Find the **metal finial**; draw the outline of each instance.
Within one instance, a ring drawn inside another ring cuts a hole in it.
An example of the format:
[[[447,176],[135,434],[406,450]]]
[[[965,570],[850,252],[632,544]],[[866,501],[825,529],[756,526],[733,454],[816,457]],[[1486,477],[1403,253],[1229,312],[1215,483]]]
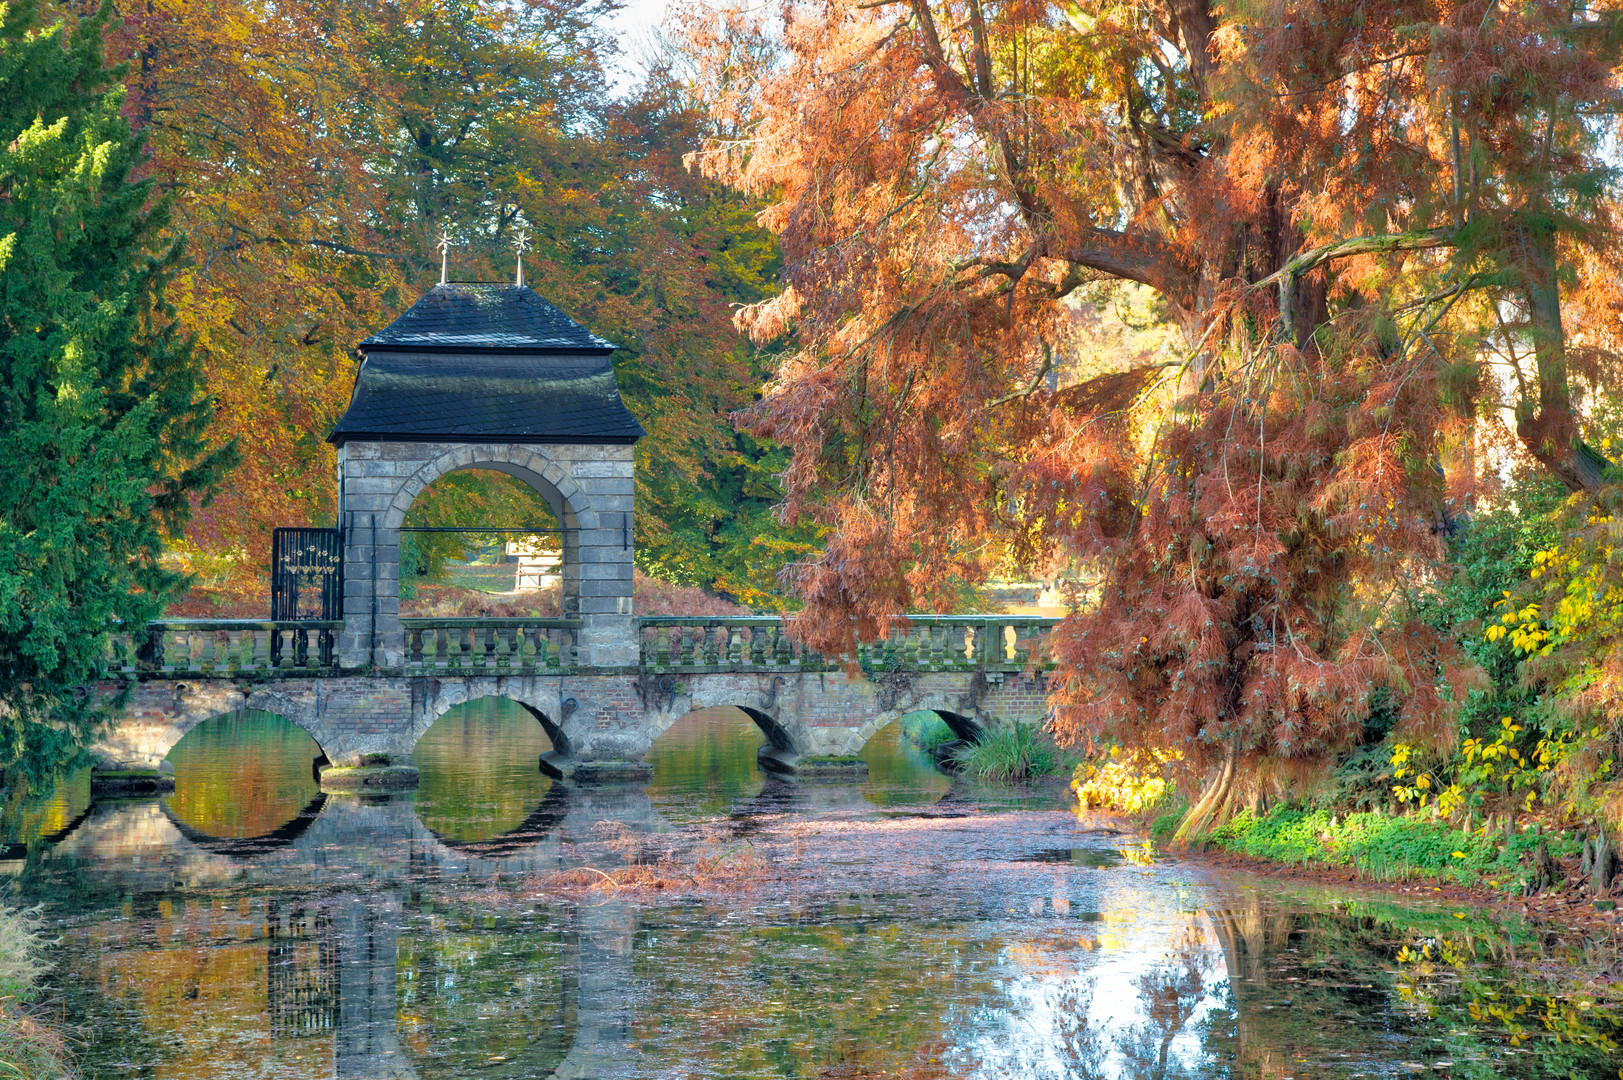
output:
[[[447,230],[442,230],[437,245],[442,255],[442,261],[440,285],[448,284],[448,252],[453,243]]]
[[[530,250],[529,235],[523,228],[519,228],[513,235],[512,245],[516,253],[517,260],[516,279],[516,285],[520,287],[524,286],[524,268],[522,258],[524,252]]]

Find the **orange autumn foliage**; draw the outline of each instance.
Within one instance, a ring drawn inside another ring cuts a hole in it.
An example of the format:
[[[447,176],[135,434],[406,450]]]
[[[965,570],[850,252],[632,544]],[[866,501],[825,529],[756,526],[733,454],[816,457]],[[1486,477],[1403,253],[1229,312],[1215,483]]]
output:
[[[785,290],[737,319],[760,342],[793,329],[799,342],[749,422],[793,450],[782,513],[833,530],[823,555],[792,569],[808,608],[796,631],[830,653],[882,633],[897,613],[944,603],[956,580],[982,578],[1005,552],[1038,567],[1086,561],[1104,573],[1099,606],[1071,616],[1055,635],[1055,727],[1063,736],[1178,748],[1192,774],[1217,776],[1191,820],[1227,811],[1240,789],[1290,784],[1362,739],[1373,687],[1400,690],[1407,736],[1451,740],[1452,706],[1477,677],[1450,641],[1407,615],[1402,587],[1425,575],[1476,482],[1470,450],[1503,399],[1524,451],[1575,490],[1598,486],[1609,463],[1584,442],[1576,396],[1612,369],[1611,335],[1589,333],[1569,348],[1562,306],[1614,321],[1621,309],[1611,283],[1574,284],[1572,265],[1615,266],[1619,249],[1605,153],[1618,116],[1621,6],[1471,2],[1010,0],[822,0],[759,14],[692,8],[684,26],[718,134],[692,163],[770,204],[759,216],[785,247]],[[1072,298],[1112,281],[1153,288],[1185,333],[1182,355],[1065,382]],[[1513,353],[1506,396],[1482,365],[1488,350]]]

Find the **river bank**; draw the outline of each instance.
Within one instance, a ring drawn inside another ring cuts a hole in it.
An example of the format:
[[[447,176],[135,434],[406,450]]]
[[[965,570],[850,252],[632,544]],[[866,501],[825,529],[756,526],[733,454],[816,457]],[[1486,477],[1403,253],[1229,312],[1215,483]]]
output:
[[[1560,922],[1582,932],[1612,932],[1623,928],[1623,874],[1617,875],[1607,889],[1595,891],[1592,868],[1586,867],[1581,839],[1571,833],[1548,831],[1539,823],[1520,828],[1468,829],[1426,817],[1368,813],[1336,814],[1328,811],[1278,807],[1258,818],[1245,811],[1190,845],[1189,851],[1214,867],[1272,876],[1281,880],[1366,889],[1391,895],[1425,897],[1475,911],[1486,910]],[[1155,819],[1122,814],[1123,821],[1149,830],[1164,845],[1178,815],[1167,814]]]

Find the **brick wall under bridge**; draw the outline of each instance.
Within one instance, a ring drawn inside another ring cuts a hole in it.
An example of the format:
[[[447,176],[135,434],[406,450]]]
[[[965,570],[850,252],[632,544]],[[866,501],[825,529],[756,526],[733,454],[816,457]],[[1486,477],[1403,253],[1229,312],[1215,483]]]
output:
[[[143,643],[121,650],[125,674],[136,681],[122,719],[93,749],[104,767],[156,768],[191,727],[245,708],[277,713],[309,732],[330,760],[341,765],[373,752],[403,762],[432,723],[451,708],[486,697],[507,698],[528,707],[554,743],[553,765],[565,772],[581,764],[640,762],[658,736],[689,711],[728,706],[742,709],[763,729],[770,744],[764,764],[792,770],[798,757],[855,755],[873,734],[908,711],[935,710],[965,739],[1002,724],[1040,721],[1046,714],[1046,678],[1040,662],[1040,640],[1051,620],[974,617],[918,617],[886,642],[864,647],[855,676],[792,643],[776,619],[639,619],[639,664],[612,669],[582,666],[572,651],[567,628],[453,621],[408,632],[407,667],[393,670],[344,671],[315,637],[332,631],[263,623],[183,622],[156,625]]]

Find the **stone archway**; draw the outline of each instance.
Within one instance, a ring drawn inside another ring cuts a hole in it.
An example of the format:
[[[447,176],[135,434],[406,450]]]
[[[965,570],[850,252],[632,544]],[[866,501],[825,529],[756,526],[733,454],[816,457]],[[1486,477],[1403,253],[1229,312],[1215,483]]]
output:
[[[344,532],[344,629],[338,649],[342,666],[393,668],[403,663],[405,641],[399,617],[399,533],[411,503],[434,481],[451,472],[487,468],[519,479],[545,498],[563,531],[563,615],[583,620],[579,640],[583,662],[601,666],[622,666],[636,662],[636,647],[631,620],[633,472],[631,445],[350,441],[341,446],[342,500],[340,522]]]
[[[979,743],[985,736],[986,730],[982,723],[972,717],[940,707],[932,707],[926,704],[912,708],[886,710],[878,713],[858,727],[840,749],[840,754],[857,755],[876,733],[910,713],[921,712],[933,713],[941,719],[959,740],[969,743]]]
[[[504,473],[528,484],[549,503],[561,526],[566,529],[597,527],[595,512],[588,497],[565,469],[537,448],[517,445],[494,444],[465,446],[446,451],[425,462],[412,474],[401,482],[380,523],[380,529],[398,531],[412,502],[434,481],[452,472],[473,469],[487,469]]]

